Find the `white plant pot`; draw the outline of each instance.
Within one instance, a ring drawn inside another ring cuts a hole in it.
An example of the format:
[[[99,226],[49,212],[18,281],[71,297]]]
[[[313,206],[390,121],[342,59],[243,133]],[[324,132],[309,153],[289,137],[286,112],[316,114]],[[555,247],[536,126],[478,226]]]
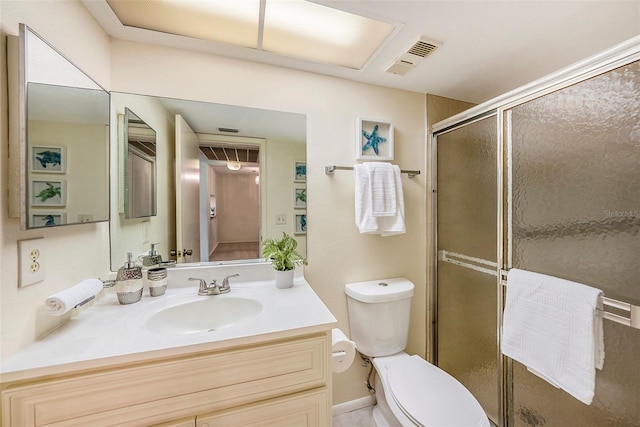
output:
[[[290,288],[293,286],[294,270],[280,271],[275,270],[275,281],[276,287],[281,289]]]

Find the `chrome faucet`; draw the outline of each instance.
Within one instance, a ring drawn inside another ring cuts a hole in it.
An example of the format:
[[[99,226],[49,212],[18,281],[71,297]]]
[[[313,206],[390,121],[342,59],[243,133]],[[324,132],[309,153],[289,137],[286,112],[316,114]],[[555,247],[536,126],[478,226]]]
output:
[[[231,289],[229,283],[229,278],[235,277],[239,277],[241,275],[237,274],[233,274],[225,277],[222,282],[222,285],[220,285],[219,290],[220,293],[227,293],[231,291]]]
[[[207,286],[206,280],[199,278],[190,278],[187,280],[197,280],[200,282],[198,291],[198,295],[202,296],[217,295],[222,294],[221,289],[216,283],[216,279],[212,280],[211,284]]]

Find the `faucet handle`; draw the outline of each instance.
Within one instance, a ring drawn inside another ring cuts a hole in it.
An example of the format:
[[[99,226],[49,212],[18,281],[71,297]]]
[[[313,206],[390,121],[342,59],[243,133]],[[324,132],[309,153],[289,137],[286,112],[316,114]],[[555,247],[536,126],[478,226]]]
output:
[[[222,282],[222,286],[221,284],[220,289],[223,292],[228,292],[230,291],[229,278],[235,277],[239,277],[241,275],[237,274],[233,274],[225,277]]]
[[[208,289],[207,284],[205,280],[200,278],[190,278],[187,280],[194,281],[199,281],[199,284],[198,295],[204,296],[208,295]]]

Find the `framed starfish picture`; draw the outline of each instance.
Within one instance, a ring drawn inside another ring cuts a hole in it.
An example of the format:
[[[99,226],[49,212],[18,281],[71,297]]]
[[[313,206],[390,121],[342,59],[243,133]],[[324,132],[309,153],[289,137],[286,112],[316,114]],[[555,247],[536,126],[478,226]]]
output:
[[[358,118],[357,123],[357,135],[356,158],[359,160],[394,160],[394,142],[393,125],[388,122],[377,120]]]

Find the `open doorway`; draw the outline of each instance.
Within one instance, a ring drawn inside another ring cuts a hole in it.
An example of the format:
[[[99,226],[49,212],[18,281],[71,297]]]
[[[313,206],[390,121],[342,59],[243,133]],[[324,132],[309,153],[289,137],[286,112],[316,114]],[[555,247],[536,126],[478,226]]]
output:
[[[260,208],[260,145],[224,144],[201,145],[200,150],[203,156],[201,160],[201,183],[207,183],[201,186],[201,211],[205,214],[201,221],[201,251],[202,261],[221,261],[255,259],[260,257],[261,213]]]

